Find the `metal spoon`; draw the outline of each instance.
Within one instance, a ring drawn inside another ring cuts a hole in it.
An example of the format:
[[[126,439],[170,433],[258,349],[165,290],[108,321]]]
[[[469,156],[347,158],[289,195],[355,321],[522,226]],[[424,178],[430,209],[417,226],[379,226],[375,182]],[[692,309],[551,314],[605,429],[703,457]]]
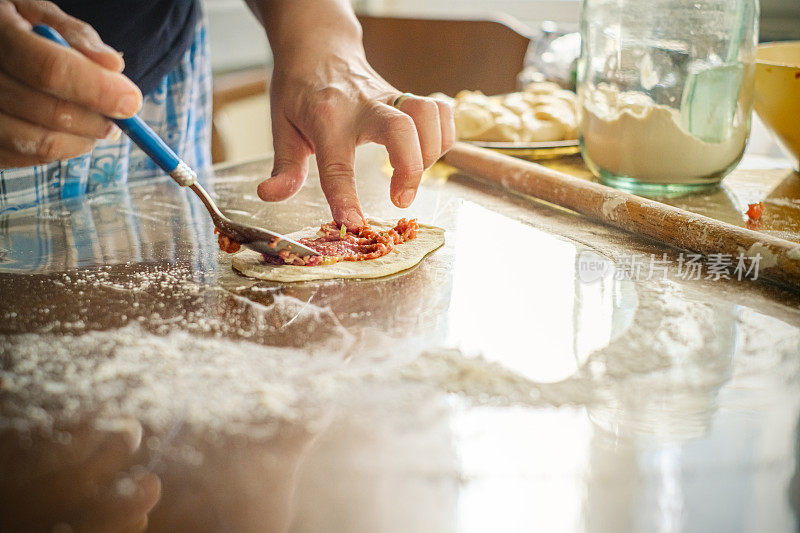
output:
[[[182,161],[168,145],[138,116],[126,119],[110,119],[161,168],[181,186],[190,188],[202,201],[219,231],[233,240],[259,253],[277,256],[285,250],[301,257],[320,254],[314,250],[281,234],[253,226],[232,221],[222,213],[202,186],[196,182],[197,175],[186,163]],[[35,33],[69,49],[69,45],[57,31],[47,25],[37,25],[32,28]]]

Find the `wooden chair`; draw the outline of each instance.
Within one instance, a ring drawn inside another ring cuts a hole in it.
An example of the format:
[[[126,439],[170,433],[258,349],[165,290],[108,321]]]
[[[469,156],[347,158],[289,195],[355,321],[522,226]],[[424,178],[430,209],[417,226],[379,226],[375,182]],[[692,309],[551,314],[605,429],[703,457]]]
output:
[[[241,126],[234,124],[227,124],[226,108],[243,100],[262,96],[266,98],[269,91],[269,74],[264,67],[215,77],[213,86],[211,154],[213,163],[218,163],[229,159],[231,149],[230,145],[232,134],[224,135],[230,130]],[[261,119],[266,121],[266,116]],[[262,122],[259,126],[264,126]]]
[[[487,94],[498,94],[517,90],[517,74],[522,70],[529,40],[521,26],[513,20],[467,20],[378,17],[364,15],[359,17],[363,30],[365,51],[370,64],[388,81],[400,90],[422,95],[440,91],[451,96],[463,89],[480,90]],[[245,99],[268,95],[269,75],[264,68],[215,77],[213,99],[212,158],[215,164],[230,159],[232,137],[221,132],[253,127],[267,130],[263,123],[268,118],[252,115],[252,121],[259,121],[258,125],[240,126],[222,123],[228,119],[225,108]],[[264,146],[266,153],[272,146]]]
[[[462,89],[480,90],[487,94],[499,94],[517,90],[517,76],[524,66],[524,59],[530,40],[516,21],[430,19],[360,16],[367,59],[377,72],[398,89],[421,95],[440,92],[453,96]]]

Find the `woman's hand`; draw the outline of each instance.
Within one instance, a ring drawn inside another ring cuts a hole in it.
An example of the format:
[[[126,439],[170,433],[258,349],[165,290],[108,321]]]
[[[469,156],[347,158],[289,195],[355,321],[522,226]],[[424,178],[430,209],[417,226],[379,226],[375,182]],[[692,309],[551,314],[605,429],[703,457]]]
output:
[[[118,129],[104,117],[125,118],[132,116],[141,105],[142,95],[137,86],[121,73],[124,63],[120,55],[104,43],[90,26],[62,12],[54,3],[36,0],[0,0],[0,168],[28,166],[74,157],[91,151],[98,139],[118,135]],[[73,49],[64,48],[33,33],[31,27],[36,24],[47,24],[60,33]]]
[[[369,142],[379,143],[387,148],[393,170],[390,192],[392,202],[399,207],[407,207],[413,202],[424,169],[430,166],[451,147],[455,139],[452,107],[448,103],[415,96],[403,100],[398,110],[391,105],[402,93],[383,80],[367,63],[361,42],[360,28],[347,4],[339,1],[290,0],[286,2],[264,2],[272,8],[263,16],[275,57],[275,65],[271,89],[272,125],[275,155],[272,177],[260,184],[258,194],[265,201],[276,201],[288,198],[300,189],[307,175],[309,155],[316,154],[322,188],[336,222],[352,228],[366,224],[357,196],[354,172],[354,154],[356,146]],[[274,3],[284,7],[277,12]],[[310,5],[309,13],[302,11]]]

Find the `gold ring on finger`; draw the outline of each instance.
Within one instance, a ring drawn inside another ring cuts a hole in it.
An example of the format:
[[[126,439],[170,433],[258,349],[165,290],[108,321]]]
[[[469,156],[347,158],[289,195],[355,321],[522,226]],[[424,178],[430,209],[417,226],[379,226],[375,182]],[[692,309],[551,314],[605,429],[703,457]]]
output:
[[[398,96],[394,101],[392,105],[395,109],[400,109],[400,107],[403,103],[406,100],[414,96],[413,94],[407,92]]]

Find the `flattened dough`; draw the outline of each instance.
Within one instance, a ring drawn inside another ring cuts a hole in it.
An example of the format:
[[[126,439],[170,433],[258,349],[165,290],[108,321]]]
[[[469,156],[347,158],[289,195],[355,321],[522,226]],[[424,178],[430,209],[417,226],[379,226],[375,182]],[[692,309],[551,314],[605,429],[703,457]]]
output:
[[[420,223],[416,238],[407,242],[395,246],[392,251],[383,257],[362,261],[344,261],[328,265],[310,266],[276,265],[266,264],[262,261],[261,254],[245,248],[231,258],[233,268],[248,277],[280,282],[296,282],[329,279],[357,279],[378,278],[394,274],[415,266],[427,255],[441,246],[444,242],[444,229]],[[315,237],[319,227],[313,227],[289,234],[289,238]],[[382,230],[391,229],[396,224],[383,221],[370,220],[370,225],[374,228]]]

